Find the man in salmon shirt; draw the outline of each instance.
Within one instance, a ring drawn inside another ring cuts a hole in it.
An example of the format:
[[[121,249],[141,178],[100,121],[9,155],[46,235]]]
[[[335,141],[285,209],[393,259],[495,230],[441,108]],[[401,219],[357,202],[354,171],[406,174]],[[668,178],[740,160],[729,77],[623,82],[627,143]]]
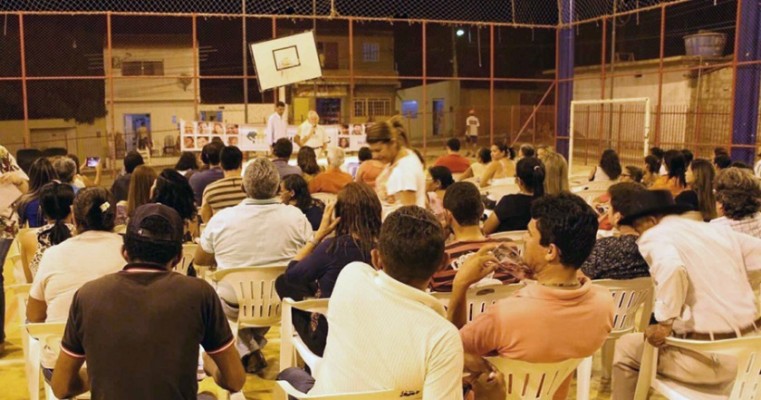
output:
[[[585,278],[577,278],[577,271],[590,253],[595,243],[598,225],[596,212],[579,197],[568,192],[536,199],[532,207],[532,217],[525,240],[524,260],[536,279],[524,281],[527,285],[511,297],[499,302],[467,324],[466,293],[469,286],[479,280],[484,271],[477,270],[478,264],[470,264],[456,275],[448,311],[450,320],[459,328],[466,356],[466,369],[476,374],[492,372],[492,367],[481,357],[494,355],[536,363],[549,363],[591,356],[602,346],[612,328],[614,309],[612,298],[607,289],[596,286]],[[556,393],[554,399],[565,399],[570,385],[570,375]]]

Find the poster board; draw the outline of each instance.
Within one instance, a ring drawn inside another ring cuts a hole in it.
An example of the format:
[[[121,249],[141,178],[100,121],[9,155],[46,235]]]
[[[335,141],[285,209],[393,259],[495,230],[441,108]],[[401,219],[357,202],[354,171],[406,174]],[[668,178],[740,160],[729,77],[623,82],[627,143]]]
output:
[[[313,32],[308,30],[307,32],[249,45],[256,72],[258,85],[261,91],[321,77],[322,72]]]

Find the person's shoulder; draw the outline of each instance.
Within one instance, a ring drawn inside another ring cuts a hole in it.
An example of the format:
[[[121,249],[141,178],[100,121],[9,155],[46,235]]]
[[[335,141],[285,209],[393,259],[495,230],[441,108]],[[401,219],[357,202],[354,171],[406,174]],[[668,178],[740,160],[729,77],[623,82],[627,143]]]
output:
[[[112,293],[112,290],[115,290],[115,287],[119,286],[121,272],[115,272],[113,273],[107,274],[92,280],[84,283],[78,290],[77,296],[81,299],[101,295],[105,293]]]
[[[342,269],[338,279],[344,281],[355,281],[371,279],[377,275],[378,271],[366,263],[360,261],[356,261],[348,264]]]

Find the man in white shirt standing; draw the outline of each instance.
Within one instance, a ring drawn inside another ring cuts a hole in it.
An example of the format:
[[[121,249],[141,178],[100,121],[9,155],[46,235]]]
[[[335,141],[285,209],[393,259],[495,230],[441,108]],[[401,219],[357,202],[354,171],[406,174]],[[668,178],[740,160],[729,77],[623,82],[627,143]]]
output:
[[[475,110],[471,109],[469,112],[469,116],[466,120],[466,131],[467,143],[469,143],[468,150],[466,156],[475,155],[477,154],[478,136],[478,130],[480,126],[479,119],[475,115]]]
[[[318,395],[367,391],[393,390],[396,398],[403,393],[405,397],[428,400],[462,400],[463,347],[456,328],[446,320],[443,305],[425,291],[433,273],[449,263],[444,251],[445,235],[440,224],[430,212],[415,206],[405,206],[389,215],[382,225],[378,245],[372,252],[373,267],[360,262],[351,263],[341,271],[332,294],[327,314],[329,333],[322,361],[313,378],[299,368],[290,368],[280,373],[278,379],[285,380],[303,392]],[[480,270],[485,262],[494,258],[478,255],[465,262],[472,269]]]
[[[691,340],[722,340],[756,334],[761,322],[757,319],[754,294],[748,280],[747,272],[761,269],[761,240],[734,231],[727,227],[703,223],[672,215],[685,211],[684,207],[676,204],[668,191],[649,191],[643,188],[637,195],[639,210],[623,219],[621,223],[632,224],[641,235],[638,244],[641,254],[649,265],[655,284],[654,324],[649,326],[644,333],[628,334],[619,339],[616,345],[612,379],[613,400],[633,399],[645,340],[659,349],[657,372],[670,379],[688,384],[697,384],[719,388],[734,379],[737,367],[735,359],[729,356],[705,354],[664,346],[665,338],[670,335]]]
[[[319,155],[321,151],[325,152],[328,142],[329,144],[329,139],[323,127],[319,125],[319,116],[313,109],[308,112],[307,120],[302,123],[299,127],[298,133],[294,138],[294,142],[300,147],[310,147]]]
[[[278,101],[275,106],[275,113],[271,114],[268,119],[265,134],[271,139],[271,143],[275,143],[278,139],[287,137],[287,118],[284,113],[286,106],[284,102]]]

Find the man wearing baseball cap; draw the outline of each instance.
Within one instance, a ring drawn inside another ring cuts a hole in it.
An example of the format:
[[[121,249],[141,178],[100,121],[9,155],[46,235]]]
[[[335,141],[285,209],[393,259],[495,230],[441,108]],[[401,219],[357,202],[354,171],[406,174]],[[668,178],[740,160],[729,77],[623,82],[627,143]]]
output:
[[[704,341],[730,339],[757,334],[761,321],[757,319],[754,293],[748,281],[748,272],[761,269],[761,240],[734,231],[730,228],[697,222],[677,215],[688,210],[685,206],[675,203],[670,192],[663,190],[649,191],[644,188],[631,194],[634,198],[632,209],[620,222],[634,227],[641,235],[638,241],[639,250],[648,265],[655,284],[654,322],[644,332],[625,335],[617,341],[613,365],[612,400],[630,399],[634,397],[644,344],[644,340],[659,348],[657,372],[667,378],[688,384],[698,384],[719,389],[735,378],[737,365],[733,357],[722,355],[698,353],[665,345],[665,338],[671,335],[680,338]]]
[[[121,271],[84,284],[74,296],[61,346],[61,352],[54,370],[51,385],[57,398],[68,398],[90,390],[94,399],[195,399],[197,395],[197,371],[199,344],[207,351],[204,357],[205,370],[222,387],[233,392],[240,391],[246,378],[234,346],[234,339],[216,293],[212,287],[202,280],[188,277],[171,271],[181,258],[183,221],[175,210],[160,204],[147,204],[136,209],[128,224],[122,254],[129,264]],[[78,372],[86,360],[87,364],[86,378]]]

